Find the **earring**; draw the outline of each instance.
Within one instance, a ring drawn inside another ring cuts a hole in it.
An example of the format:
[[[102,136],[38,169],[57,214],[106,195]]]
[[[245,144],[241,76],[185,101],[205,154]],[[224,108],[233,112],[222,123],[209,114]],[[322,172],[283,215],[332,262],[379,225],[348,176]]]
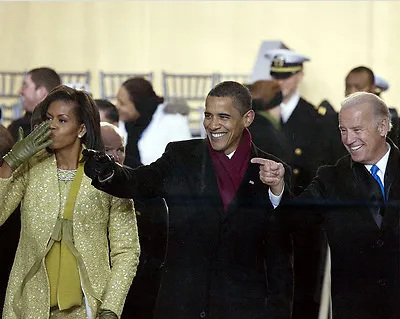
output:
[[[81,136],[79,133],[78,138],[82,138],[82,134]]]

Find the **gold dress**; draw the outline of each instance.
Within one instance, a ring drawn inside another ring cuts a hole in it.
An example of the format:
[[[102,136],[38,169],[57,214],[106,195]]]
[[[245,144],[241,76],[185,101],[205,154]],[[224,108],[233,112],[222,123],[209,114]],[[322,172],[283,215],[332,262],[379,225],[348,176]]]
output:
[[[61,202],[65,191],[60,191],[55,156],[42,151],[28,162],[17,169],[9,179],[0,179],[0,224],[1,226],[21,201],[21,234],[13,266],[11,271],[3,313],[3,319],[45,319],[50,318],[50,297],[49,284],[44,259],[42,261],[39,269],[23,288],[21,298],[17,296],[23,280],[38,258],[44,253],[60,213]],[[101,304],[93,297],[85,294],[93,319],[96,315],[99,307],[113,311],[120,317],[127,294],[136,271],[140,252],[134,208],[132,200],[116,198],[94,188],[89,178],[84,176],[77,196],[73,216],[73,233],[74,245],[82,257],[93,290],[102,300]],[[51,318],[87,318],[84,302],[81,307],[62,312],[52,311]],[[15,309],[21,312],[19,317]]]

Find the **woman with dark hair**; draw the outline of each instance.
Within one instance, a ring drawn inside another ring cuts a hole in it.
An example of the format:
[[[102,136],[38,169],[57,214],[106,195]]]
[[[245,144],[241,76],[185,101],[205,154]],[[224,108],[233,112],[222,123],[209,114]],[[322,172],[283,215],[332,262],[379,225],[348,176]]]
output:
[[[126,157],[125,165],[133,167],[143,164],[149,164],[161,156],[168,142],[190,139],[191,137],[188,119],[189,108],[187,104],[180,104],[179,107],[172,107],[163,103],[164,99],[155,93],[150,82],[141,77],[134,77],[125,81],[120,88],[117,94],[117,101],[116,106],[118,110],[120,119],[126,125],[120,125],[121,130],[126,130]],[[150,149],[152,154],[146,153]],[[139,143],[142,139],[142,145]]]
[[[104,150],[100,134],[99,112],[94,102],[87,93],[64,86],[58,86],[39,105],[43,122],[36,127],[26,138],[20,139],[0,162],[0,225],[4,222],[15,208],[21,202],[21,231],[19,244],[10,277],[3,314],[3,318],[117,318],[121,315],[126,296],[136,271],[139,254],[139,248],[136,221],[132,201],[108,196],[91,186],[91,182],[83,173],[84,160],[81,156],[82,147]]]

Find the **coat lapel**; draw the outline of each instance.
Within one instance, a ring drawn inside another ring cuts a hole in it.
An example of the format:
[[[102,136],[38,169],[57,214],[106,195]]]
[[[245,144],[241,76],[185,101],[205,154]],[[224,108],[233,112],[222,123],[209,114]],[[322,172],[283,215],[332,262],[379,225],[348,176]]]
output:
[[[360,209],[357,210],[363,219],[367,218],[368,219],[372,218],[376,227],[381,227],[382,219],[381,211],[383,202],[382,194],[378,184],[375,181],[371,175],[366,169],[363,164],[352,162],[352,166],[353,172],[356,182],[356,190],[354,193],[354,198],[355,204],[361,206]]]
[[[211,207],[215,209],[220,217],[224,214],[222,201],[219,194],[218,186],[215,171],[209,152],[206,139],[204,139],[198,145],[191,153],[191,157],[187,164],[188,164],[188,173],[193,174],[192,172],[197,172],[193,178],[194,182],[192,186],[195,192],[199,194],[199,198],[205,198],[210,199]]]
[[[235,196],[229,206],[227,212],[223,216],[224,220],[228,218],[236,212],[241,203],[242,203],[254,194],[254,192],[258,189],[261,182],[259,178],[259,164],[253,164],[249,162],[249,165],[243,178],[241,182],[238,190]],[[256,147],[252,144],[250,159],[259,156]],[[265,192],[266,192],[265,196],[268,196],[268,188],[269,187],[265,186]]]

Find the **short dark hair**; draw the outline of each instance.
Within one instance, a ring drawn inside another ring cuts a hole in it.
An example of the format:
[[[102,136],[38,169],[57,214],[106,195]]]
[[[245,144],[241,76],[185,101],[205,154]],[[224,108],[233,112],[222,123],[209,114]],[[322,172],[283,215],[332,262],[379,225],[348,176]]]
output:
[[[35,84],[36,88],[43,87],[49,92],[59,85],[61,84],[61,79],[59,75],[53,69],[46,67],[42,67],[38,68],[35,68],[31,70],[26,75],[30,75],[33,83]]]
[[[218,84],[208,93],[207,98],[211,96],[214,97],[232,97],[232,102],[234,107],[239,110],[240,114],[242,115],[252,109],[252,100],[250,92],[245,86],[237,82],[233,81],[225,81]]]
[[[369,83],[371,86],[374,85],[375,81],[375,76],[373,72],[370,68],[364,66],[360,66],[353,68],[348,74],[346,78],[347,78],[349,74],[354,73],[365,73],[368,75],[368,79]]]
[[[64,85],[60,85],[51,91],[46,97],[38,106],[40,108],[42,121],[46,120],[46,114],[51,103],[59,100],[71,103],[74,107],[79,121],[85,125],[86,129],[86,133],[82,138],[82,142],[87,148],[104,151],[104,146],[101,138],[100,127],[100,117],[98,109],[94,101],[88,93],[84,91],[71,88]]]
[[[96,99],[94,100],[99,110],[100,110],[104,111],[107,118],[112,122],[119,122],[119,114],[117,109],[115,105],[109,101],[105,99]]]

